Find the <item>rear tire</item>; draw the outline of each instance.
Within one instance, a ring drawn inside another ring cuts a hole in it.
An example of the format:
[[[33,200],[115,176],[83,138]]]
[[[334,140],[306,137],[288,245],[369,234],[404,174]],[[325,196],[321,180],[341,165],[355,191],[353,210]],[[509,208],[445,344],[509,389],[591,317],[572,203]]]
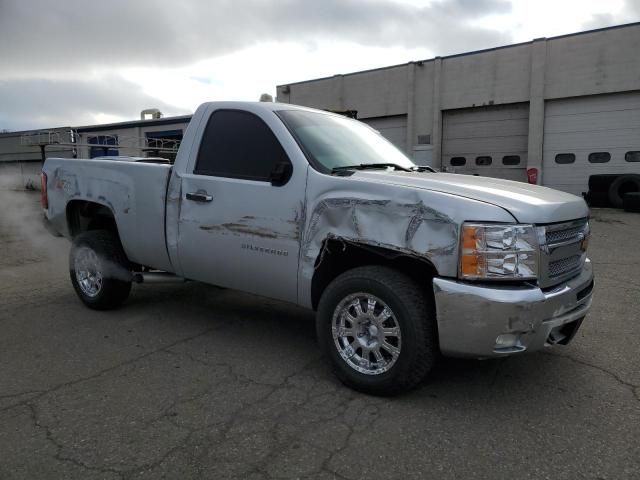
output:
[[[412,389],[422,381],[432,369],[438,355],[437,331],[432,296],[409,277],[395,269],[379,266],[367,266],[353,269],[340,275],[325,289],[319,302],[316,325],[319,342],[324,353],[329,360],[337,377],[346,385],[356,390],[373,395],[393,395]]]
[[[118,307],[126,300],[130,292],[132,276],[130,266],[117,236],[111,232],[103,230],[92,230],[81,234],[73,239],[70,255],[69,266],[71,281],[76,292],[80,299],[87,307],[97,310],[106,310]]]

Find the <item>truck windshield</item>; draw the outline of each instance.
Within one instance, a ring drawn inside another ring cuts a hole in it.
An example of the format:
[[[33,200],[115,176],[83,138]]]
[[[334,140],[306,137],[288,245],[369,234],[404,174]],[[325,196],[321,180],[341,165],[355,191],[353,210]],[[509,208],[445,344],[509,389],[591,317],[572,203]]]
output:
[[[331,171],[336,168],[352,166],[356,167],[365,164],[394,164],[407,169],[415,168],[415,164],[410,160],[397,148],[377,132],[362,122],[335,115],[299,110],[280,110],[278,114],[315,166]]]

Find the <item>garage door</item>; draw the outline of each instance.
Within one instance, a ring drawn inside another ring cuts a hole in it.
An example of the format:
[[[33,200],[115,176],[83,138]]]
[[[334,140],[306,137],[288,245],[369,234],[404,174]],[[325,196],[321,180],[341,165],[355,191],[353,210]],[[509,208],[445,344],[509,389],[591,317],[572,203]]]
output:
[[[588,190],[588,179],[591,174],[603,174],[640,173],[640,92],[618,94],[602,95],[560,100],[548,101],[545,107],[544,147],[542,181],[544,185],[579,195]]]
[[[377,130],[386,138],[401,150],[406,153],[407,137],[407,115],[397,115],[395,116],[375,117],[360,119],[363,122],[369,125],[373,128]]]
[[[528,129],[529,107],[527,103],[443,111],[442,165],[443,170],[523,181],[526,181],[526,172],[528,141]]]

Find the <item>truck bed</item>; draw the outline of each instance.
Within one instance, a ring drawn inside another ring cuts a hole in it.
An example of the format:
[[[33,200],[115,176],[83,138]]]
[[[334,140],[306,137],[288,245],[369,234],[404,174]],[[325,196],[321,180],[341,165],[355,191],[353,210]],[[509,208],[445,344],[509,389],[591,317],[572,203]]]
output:
[[[165,239],[165,208],[167,184],[172,165],[138,161],[125,157],[121,159],[112,157],[108,159],[78,159],[48,158],[42,170],[48,177],[49,220],[56,230],[70,238],[65,211],[73,202],[92,202],[108,208],[113,214],[126,255],[133,262],[167,271],[174,271],[168,256]]]

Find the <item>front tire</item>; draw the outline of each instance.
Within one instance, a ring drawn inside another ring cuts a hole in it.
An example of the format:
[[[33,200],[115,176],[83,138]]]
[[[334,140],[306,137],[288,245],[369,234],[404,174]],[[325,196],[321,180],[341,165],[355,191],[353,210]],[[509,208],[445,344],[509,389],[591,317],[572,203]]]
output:
[[[330,361],[336,375],[345,385],[362,392],[377,395],[393,395],[409,390],[419,384],[432,369],[438,354],[437,333],[432,297],[408,276],[391,268],[376,266],[367,266],[353,269],[340,275],[325,289],[319,303],[316,323],[319,342],[323,351]]]
[[[131,289],[131,272],[129,263],[117,236],[109,231],[99,230],[92,230],[76,236],[73,240],[70,255],[69,266],[71,281],[78,296],[87,307],[97,310],[106,310],[118,307],[127,299]]]

